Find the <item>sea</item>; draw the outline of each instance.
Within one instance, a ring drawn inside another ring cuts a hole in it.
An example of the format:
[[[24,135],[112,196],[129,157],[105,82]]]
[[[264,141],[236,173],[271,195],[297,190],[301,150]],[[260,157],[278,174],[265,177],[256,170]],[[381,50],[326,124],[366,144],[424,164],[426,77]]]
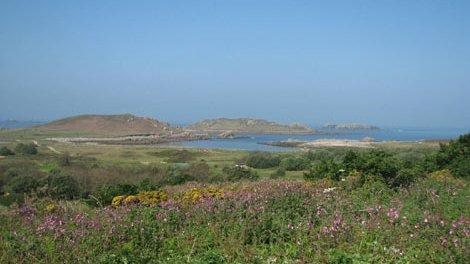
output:
[[[294,151],[298,149],[289,147],[283,147],[267,145],[262,143],[267,142],[293,140],[309,141],[321,139],[347,139],[360,140],[366,138],[370,138],[379,141],[404,141],[441,140],[455,139],[459,136],[470,132],[470,129],[460,128],[420,128],[398,127],[392,128],[383,128],[379,130],[355,130],[330,132],[321,132],[317,134],[303,135],[267,134],[248,134],[232,139],[215,139],[192,141],[178,142],[166,144],[170,146],[177,146],[197,148],[220,149],[259,151],[279,152],[286,151]]]

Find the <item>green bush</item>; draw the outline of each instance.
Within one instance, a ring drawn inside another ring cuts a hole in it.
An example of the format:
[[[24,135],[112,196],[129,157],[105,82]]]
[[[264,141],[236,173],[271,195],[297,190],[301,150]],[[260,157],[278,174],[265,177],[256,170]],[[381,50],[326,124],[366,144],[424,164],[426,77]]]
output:
[[[40,185],[38,179],[35,177],[27,175],[21,175],[23,176],[18,176],[11,179],[9,183],[5,186],[6,192],[19,193],[31,193],[35,191],[39,186]]]
[[[433,158],[436,164],[437,169],[441,170],[444,169],[450,169],[453,175],[457,177],[466,178],[470,178],[470,133],[468,133],[459,137],[457,140],[453,140],[446,144],[441,144],[438,152]]]
[[[71,164],[72,159],[69,153],[66,152],[66,153],[61,154],[58,158],[58,164],[61,166],[70,166]]]
[[[284,168],[280,167],[281,168],[277,168],[274,172],[270,174],[270,178],[276,179],[277,178],[281,178],[285,176],[286,174],[286,170]]]
[[[334,159],[324,159],[318,162],[317,162],[312,166],[308,172],[304,173],[304,178],[309,180],[316,179],[325,178],[329,178],[333,180],[338,181],[345,177],[345,173],[346,171],[344,170],[342,165],[337,163],[332,160]]]
[[[257,173],[251,169],[242,166],[238,166],[230,167],[227,166],[223,168],[223,172],[227,175],[227,180],[232,181],[234,181],[246,179],[251,180],[255,180],[259,179],[259,177],[258,173]]]
[[[152,179],[147,178],[142,180],[141,180],[139,184],[138,185],[138,191],[149,191],[156,190],[160,187],[161,187],[160,185],[155,183],[150,180]]]
[[[247,165],[254,168],[269,168],[278,166],[280,162],[280,158],[268,152],[251,152],[246,158],[246,165]]]
[[[92,205],[99,205],[103,206],[110,205],[112,201],[113,197],[121,195],[132,195],[138,193],[139,188],[135,185],[131,184],[119,184],[115,185],[104,185],[97,189],[92,195],[93,199],[86,201]]]
[[[205,162],[202,161],[200,162],[191,163],[188,167],[182,169],[181,172],[185,177],[185,181],[192,181],[192,180],[200,182],[208,182],[212,180],[212,177],[209,165]]]
[[[192,175],[185,173],[184,174],[182,170],[172,167],[170,167],[168,173],[168,174],[165,180],[165,183],[169,185],[177,185],[182,184],[189,181],[194,181],[195,179],[196,178]]]
[[[401,160],[391,153],[381,150],[372,150],[360,152],[349,150],[338,162],[332,157],[323,159],[314,163],[308,172],[304,174],[304,178],[310,180],[327,177],[337,181],[343,179],[349,174],[355,172],[359,172],[364,178],[370,175],[381,178],[389,187],[395,188],[404,186],[408,186],[417,179],[425,175],[424,167],[422,163],[415,163]],[[360,182],[364,182],[362,179]]]
[[[10,156],[15,154],[14,152],[5,146],[1,146],[3,147],[0,147],[0,156]]]
[[[31,143],[30,144],[18,143],[15,148],[15,152],[16,152],[20,154],[29,155],[35,155],[38,153],[36,145]]]
[[[78,182],[74,178],[67,174],[58,173],[60,174],[52,174],[48,176],[45,180],[44,188],[42,192],[43,195],[51,197],[55,199],[71,199],[78,198],[80,194],[80,190]]]
[[[303,157],[291,156],[292,157],[288,157],[281,160],[280,165],[280,166],[284,168],[288,171],[298,171],[306,169],[310,165],[310,161],[307,159]]]

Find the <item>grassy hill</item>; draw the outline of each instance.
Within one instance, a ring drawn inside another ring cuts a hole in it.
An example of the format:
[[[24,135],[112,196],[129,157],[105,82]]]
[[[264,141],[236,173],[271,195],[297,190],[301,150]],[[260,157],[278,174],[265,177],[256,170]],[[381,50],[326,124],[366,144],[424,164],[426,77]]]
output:
[[[219,133],[223,132],[230,131],[238,133],[270,133],[293,134],[299,133],[306,134],[314,133],[315,131],[311,128],[303,125],[297,124],[287,125],[260,119],[240,118],[236,119],[222,118],[216,119],[210,119],[201,121],[197,123],[191,125],[187,127],[187,129],[206,132],[211,133]]]
[[[96,134],[112,135],[116,136],[121,135],[162,134],[168,134],[174,132],[181,132],[180,128],[173,127],[168,123],[149,118],[135,116],[131,114],[124,114],[120,115],[81,115],[58,120],[42,125],[34,127],[37,130],[47,132],[84,132]]]

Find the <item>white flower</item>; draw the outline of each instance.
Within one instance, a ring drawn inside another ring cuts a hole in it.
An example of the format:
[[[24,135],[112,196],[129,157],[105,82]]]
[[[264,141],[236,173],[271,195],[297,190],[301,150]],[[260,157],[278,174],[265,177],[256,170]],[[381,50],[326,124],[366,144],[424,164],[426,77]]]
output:
[[[328,193],[333,191],[337,188],[335,187],[330,187],[332,188],[327,188],[323,190],[323,193]]]

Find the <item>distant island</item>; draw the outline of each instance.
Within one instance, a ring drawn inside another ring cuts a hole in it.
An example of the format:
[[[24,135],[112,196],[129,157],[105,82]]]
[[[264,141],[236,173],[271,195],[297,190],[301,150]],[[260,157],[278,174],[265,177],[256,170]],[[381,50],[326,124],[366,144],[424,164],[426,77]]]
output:
[[[379,130],[380,128],[376,126],[372,125],[356,123],[343,123],[337,124],[327,123],[321,128],[324,130]]]
[[[38,130],[43,131],[78,132],[86,132],[94,134],[119,136],[128,135],[157,134],[165,134],[181,132],[182,128],[172,127],[169,123],[146,117],[140,117],[130,114],[121,114],[119,115],[80,115],[57,120],[41,125],[34,127]]]
[[[55,135],[48,139],[63,142],[91,142],[105,144],[133,144],[137,145],[144,144],[154,144],[170,142],[191,140],[204,139],[208,138],[208,134],[198,134],[190,132],[183,128],[170,125],[169,123],[146,117],[140,117],[130,114],[122,114],[118,115],[85,115],[75,116],[54,121],[41,125],[25,129],[41,132],[47,135]],[[78,134],[81,136],[69,136],[74,134]]]
[[[315,133],[315,130],[305,125],[299,124],[293,124],[287,125],[261,119],[243,118],[229,119],[231,118],[219,118],[213,119],[204,120],[188,126],[185,128],[191,131],[206,132],[204,133],[225,135],[228,134],[232,135],[236,133],[271,134],[311,134]]]

